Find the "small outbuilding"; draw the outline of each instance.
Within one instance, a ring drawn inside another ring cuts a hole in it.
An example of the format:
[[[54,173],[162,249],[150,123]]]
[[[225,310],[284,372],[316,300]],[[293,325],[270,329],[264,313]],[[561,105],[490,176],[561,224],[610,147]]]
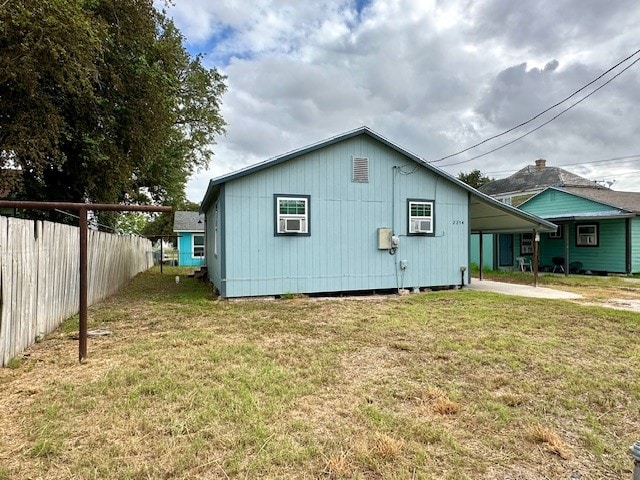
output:
[[[174,218],[173,232],[177,234],[177,260],[178,266],[205,266],[205,251],[204,216],[198,212],[190,211],[175,211]]]
[[[555,225],[538,217],[503,204],[477,191],[414,154],[365,127],[357,129],[211,180],[201,205],[201,213],[205,214],[206,258],[209,276],[223,298],[307,293],[409,289],[467,284],[470,280],[469,271],[470,232],[554,232]]]

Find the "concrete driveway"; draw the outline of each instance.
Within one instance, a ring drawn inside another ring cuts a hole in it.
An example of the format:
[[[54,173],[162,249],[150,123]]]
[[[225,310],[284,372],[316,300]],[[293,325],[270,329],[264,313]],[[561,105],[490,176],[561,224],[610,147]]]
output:
[[[472,282],[468,285],[464,287],[471,290],[486,291],[518,296],[538,298],[559,299],[578,299],[583,298],[582,295],[564,291],[543,287],[535,287],[528,285],[513,284],[486,280],[481,281],[476,278],[472,278]]]

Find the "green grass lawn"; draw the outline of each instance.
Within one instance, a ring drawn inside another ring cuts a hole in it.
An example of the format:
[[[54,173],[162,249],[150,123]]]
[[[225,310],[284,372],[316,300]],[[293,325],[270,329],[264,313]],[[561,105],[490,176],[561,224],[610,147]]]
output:
[[[549,300],[512,297],[461,290],[398,296],[319,300],[311,299],[216,301],[209,287],[183,276],[177,285],[173,279],[180,269],[165,268],[164,276],[155,271],[139,275],[117,295],[90,309],[91,327],[111,329],[112,336],[89,340],[89,360],[77,364],[77,342],[68,337],[77,327],[74,318],[29,351],[27,358],[0,372],[0,479],[173,479],[264,478],[505,479],[631,478],[630,444],[640,437],[640,314]]]

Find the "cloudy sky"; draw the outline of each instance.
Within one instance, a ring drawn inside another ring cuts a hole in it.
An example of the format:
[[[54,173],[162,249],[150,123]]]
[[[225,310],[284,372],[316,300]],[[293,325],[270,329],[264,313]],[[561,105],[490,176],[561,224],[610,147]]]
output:
[[[217,68],[228,77],[222,112],[228,126],[226,135],[220,138],[209,170],[200,172],[187,184],[188,199],[200,202],[210,178],[364,125],[428,161],[442,158],[522,123],[576,91],[639,49],[640,2],[633,0],[347,0],[301,2],[297,0],[175,0],[167,11],[185,36],[189,52],[203,54],[206,66]],[[640,62],[558,118],[519,141],[480,158],[455,165],[500,146],[544,123],[640,58],[640,53],[565,103],[523,127],[462,154],[435,164],[452,174],[477,168],[495,178],[503,178],[539,158],[593,180],[614,181],[613,189],[640,191]]]

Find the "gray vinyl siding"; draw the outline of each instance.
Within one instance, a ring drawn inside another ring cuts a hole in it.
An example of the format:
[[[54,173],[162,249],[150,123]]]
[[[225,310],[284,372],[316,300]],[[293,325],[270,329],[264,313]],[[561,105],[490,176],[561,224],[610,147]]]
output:
[[[460,266],[468,266],[468,196],[465,190],[440,176],[426,170],[394,150],[367,136],[361,135],[314,151],[263,170],[228,181],[224,186],[224,252],[226,275],[216,281],[225,283],[225,296],[232,297],[282,294],[385,289],[401,286],[405,288],[460,284]],[[309,195],[310,236],[274,236],[274,198],[275,194],[294,195]],[[407,236],[407,198],[434,199],[435,236]],[[401,240],[396,256],[377,248],[377,231],[378,227],[392,227]],[[369,183],[352,182],[352,160],[353,156],[369,158]],[[400,260],[407,260],[408,267],[403,276],[397,265]],[[403,166],[403,172],[396,174],[394,199],[393,166]]]

